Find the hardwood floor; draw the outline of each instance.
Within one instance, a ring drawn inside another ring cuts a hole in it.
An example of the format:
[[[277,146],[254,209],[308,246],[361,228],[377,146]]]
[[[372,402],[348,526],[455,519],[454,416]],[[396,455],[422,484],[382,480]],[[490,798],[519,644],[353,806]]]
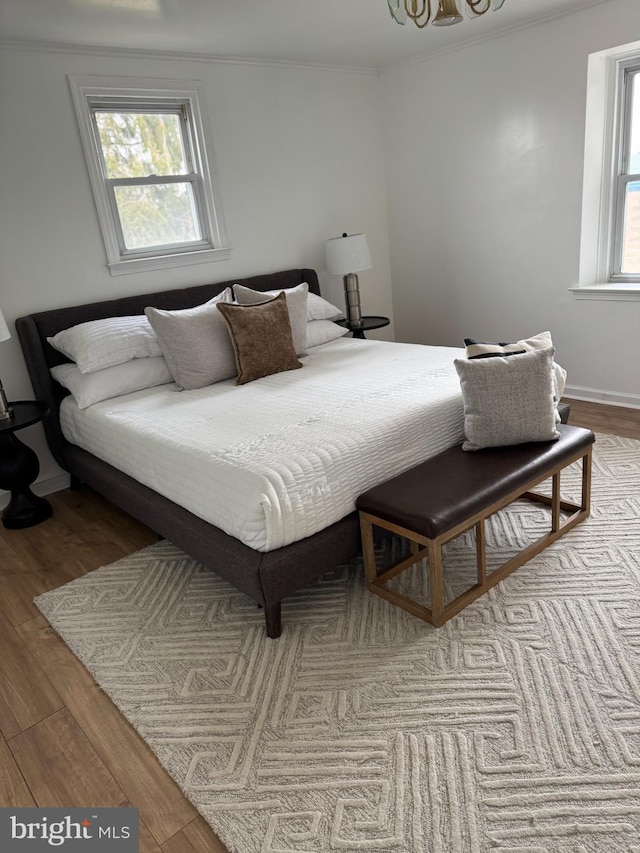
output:
[[[144,853],[225,853],[226,849],[159,764],[153,754],[51,628],[32,602],[33,597],[158,540],[155,534],[89,490],[61,491],[49,497],[54,509],[53,517],[42,524],[24,531],[0,531],[0,807],[33,806],[136,806],[140,811],[140,850]],[[640,439],[640,411],[571,400],[571,424]]]
[[[155,756],[44,619],[32,602],[34,596],[133,552],[157,540],[158,536],[88,489],[74,492],[67,490],[48,496],[54,508],[53,516],[41,525],[22,531],[0,529],[0,807],[25,806],[134,806],[140,810],[140,853],[226,853],[226,849],[160,765]]]

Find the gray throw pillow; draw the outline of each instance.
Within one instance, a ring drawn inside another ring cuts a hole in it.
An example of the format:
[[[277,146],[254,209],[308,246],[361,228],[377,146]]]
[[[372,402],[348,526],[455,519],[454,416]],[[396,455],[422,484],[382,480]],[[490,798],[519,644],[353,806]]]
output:
[[[190,390],[204,387],[235,376],[237,371],[234,350],[226,322],[218,310],[218,304],[232,302],[231,288],[226,288],[222,293],[208,302],[194,308],[170,311],[147,306],[145,313],[159,341],[161,349],[175,382],[181,390]]]
[[[497,357],[473,360],[455,359],[454,363],[460,379],[464,408],[464,435],[463,450],[479,450],[483,448],[555,440],[560,436],[556,429],[553,366],[554,348],[526,352],[516,357]]]
[[[251,305],[260,304],[272,299],[281,292],[285,294],[286,304],[289,314],[291,329],[296,355],[301,356],[307,354],[307,312],[308,284],[305,282],[295,287],[282,290],[274,290],[262,292],[254,290],[239,284],[233,285],[233,290],[237,303],[241,305]]]

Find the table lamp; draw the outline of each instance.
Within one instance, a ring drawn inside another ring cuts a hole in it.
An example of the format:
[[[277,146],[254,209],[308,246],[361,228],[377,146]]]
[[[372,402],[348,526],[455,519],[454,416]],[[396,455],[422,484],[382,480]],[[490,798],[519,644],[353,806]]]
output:
[[[342,237],[332,238],[326,241],[326,252],[327,272],[331,275],[343,275],[347,322],[350,328],[362,325],[362,318],[360,305],[359,282],[356,272],[372,268],[372,264],[367,241],[365,234],[347,235],[345,232]]]
[[[8,404],[1,380],[0,381],[0,421],[10,419],[13,415],[11,408]],[[8,328],[1,310],[0,308],[0,342],[10,339],[11,335]]]

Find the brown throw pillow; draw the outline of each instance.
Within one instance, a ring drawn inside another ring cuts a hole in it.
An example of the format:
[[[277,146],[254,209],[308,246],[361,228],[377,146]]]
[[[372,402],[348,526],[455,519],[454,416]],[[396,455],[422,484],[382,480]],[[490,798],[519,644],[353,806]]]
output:
[[[227,323],[235,353],[238,376],[236,384],[241,385],[269,375],[303,367],[302,363],[297,359],[293,342],[288,309],[284,293],[280,293],[276,298],[258,305],[243,305],[218,303],[217,307]]]

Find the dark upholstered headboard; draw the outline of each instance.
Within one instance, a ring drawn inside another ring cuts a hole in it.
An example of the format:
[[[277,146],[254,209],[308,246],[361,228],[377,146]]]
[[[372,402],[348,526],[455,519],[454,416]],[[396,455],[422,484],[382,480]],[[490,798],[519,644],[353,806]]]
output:
[[[148,305],[168,310],[194,307],[210,299],[229,286],[238,283],[259,291],[293,287],[303,282],[307,282],[312,293],[320,294],[317,273],[310,269],[293,269],[285,271],[216,283],[132,296],[78,306],[49,310],[16,319],[16,327],[36,398],[49,403],[50,411],[44,422],[45,432],[50,449],[59,465],[65,468],[62,450],[65,443],[59,424],[59,404],[68,392],[52,379],[50,372],[51,367],[69,360],[49,345],[47,339],[62,330],[83,322],[115,316],[125,316],[142,314]]]

